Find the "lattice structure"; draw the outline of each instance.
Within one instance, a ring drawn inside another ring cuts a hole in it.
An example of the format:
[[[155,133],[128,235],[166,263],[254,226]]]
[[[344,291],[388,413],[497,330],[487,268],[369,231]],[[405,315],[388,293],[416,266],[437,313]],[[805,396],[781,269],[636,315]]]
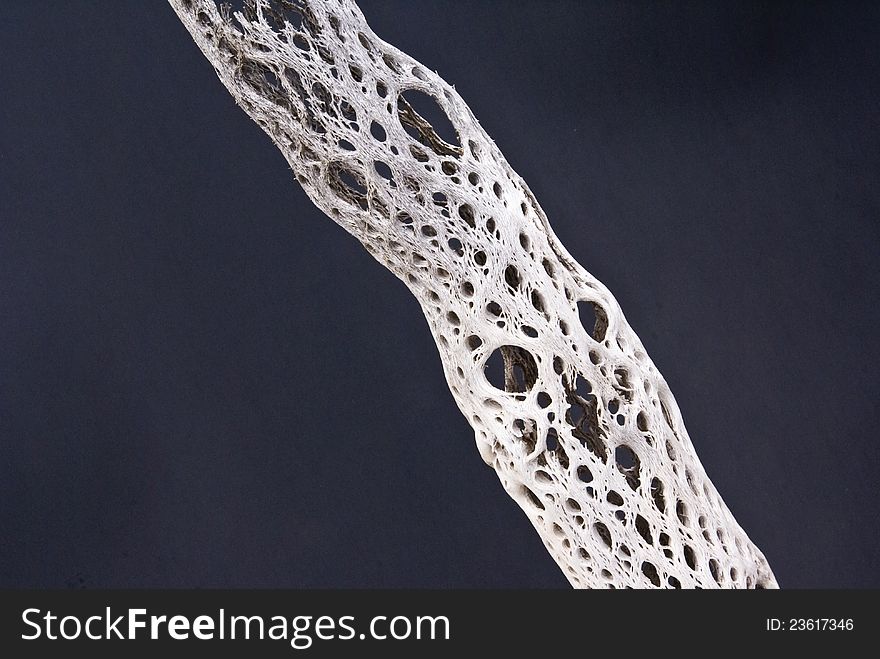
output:
[[[307,194],[322,211],[356,237],[377,260],[397,275],[417,298],[431,327],[454,400],[473,428],[481,457],[496,471],[506,491],[521,507],[574,587],[776,587],[776,582],[764,557],[733,518],[699,463],[673,396],[607,288],[577,264],[556,238],[540,206],[455,90],[428,68],[376,37],[351,0],[249,0],[239,12],[204,0],[169,0],[176,12],[239,105],[261,126],[284,155]]]

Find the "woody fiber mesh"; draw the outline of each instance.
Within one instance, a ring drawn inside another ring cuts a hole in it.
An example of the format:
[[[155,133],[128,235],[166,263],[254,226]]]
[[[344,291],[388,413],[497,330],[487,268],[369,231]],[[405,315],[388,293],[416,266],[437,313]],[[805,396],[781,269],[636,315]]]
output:
[[[582,268],[560,244],[528,186],[513,170],[457,92],[432,71],[377,37],[351,0],[248,0],[237,10],[205,0],[169,1],[233,98],[279,147],[306,193],[323,212],[357,238],[374,257],[401,279],[420,303],[433,334],[452,396],[472,427],[481,457],[496,471],[507,493],[521,506],[573,587],[776,587],[776,582],[764,557],[733,518],[699,462],[673,396],[608,289]]]

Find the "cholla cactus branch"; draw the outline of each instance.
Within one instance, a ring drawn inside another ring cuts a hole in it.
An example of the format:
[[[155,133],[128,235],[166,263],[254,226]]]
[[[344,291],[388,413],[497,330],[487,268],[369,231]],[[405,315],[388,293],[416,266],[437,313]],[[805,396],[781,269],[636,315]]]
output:
[[[506,491],[521,507],[574,587],[776,587],[776,582],[764,557],[739,526],[710,481],[696,455],[673,396],[609,291],[575,261],[560,243],[527,185],[513,170],[456,91],[431,70],[375,36],[352,0],[248,0],[240,13],[204,0],[170,0],[172,6],[237,103],[261,126],[284,155],[306,193],[323,212],[357,238],[374,257],[401,279],[420,303],[435,339],[452,396],[473,428],[481,457],[496,471]]]

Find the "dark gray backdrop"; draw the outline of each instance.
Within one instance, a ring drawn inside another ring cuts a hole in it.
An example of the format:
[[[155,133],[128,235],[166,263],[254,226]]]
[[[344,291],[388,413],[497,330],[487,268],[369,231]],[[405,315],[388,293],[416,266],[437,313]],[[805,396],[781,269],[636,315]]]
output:
[[[0,586],[81,587],[563,587],[567,584],[522,514],[478,456],[471,431],[452,403],[426,323],[404,287],[310,204],[267,137],[237,108],[168,6],[163,2],[6,3],[0,29]],[[877,587],[878,292],[878,5],[847,3],[425,2],[364,0],[361,5],[376,32],[453,82],[541,202],[560,238],[578,260],[612,289],[676,396],[700,457],[728,504],[788,587]]]

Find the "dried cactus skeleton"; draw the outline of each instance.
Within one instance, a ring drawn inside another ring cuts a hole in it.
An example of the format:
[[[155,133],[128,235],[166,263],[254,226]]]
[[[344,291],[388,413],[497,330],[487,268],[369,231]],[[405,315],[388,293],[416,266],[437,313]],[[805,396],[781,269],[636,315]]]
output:
[[[767,561],[739,526],[710,481],[696,455],[673,396],[609,291],[574,260],[560,243],[527,185],[512,169],[456,91],[431,70],[377,37],[369,28],[359,8],[350,0],[247,0],[241,12],[206,0],[170,0],[171,5],[238,104],[261,126],[284,155],[310,199],[404,282],[419,302],[430,325],[454,400],[473,428],[481,457],[496,471],[507,493],[519,504],[574,587],[777,587]]]

